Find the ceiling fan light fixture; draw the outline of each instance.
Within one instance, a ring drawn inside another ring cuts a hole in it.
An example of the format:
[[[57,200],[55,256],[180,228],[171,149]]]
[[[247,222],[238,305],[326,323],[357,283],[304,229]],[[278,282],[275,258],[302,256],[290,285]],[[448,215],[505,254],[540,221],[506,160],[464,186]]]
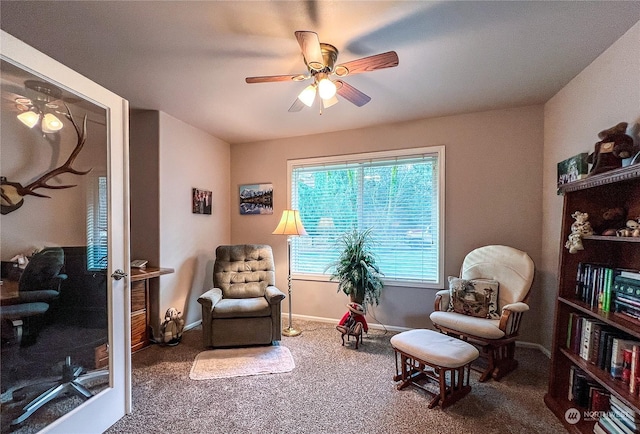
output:
[[[325,99],[329,100],[335,96],[337,88],[335,84],[331,80],[327,78],[322,78],[318,83],[318,92],[320,96],[323,100]]]
[[[323,108],[326,109],[338,103],[338,100],[336,96],[335,95],[331,98],[327,99],[322,99]]]
[[[46,113],[43,118],[42,125],[42,131],[45,133],[54,133],[62,129],[63,125],[62,121],[57,117],[51,113]]]
[[[316,91],[316,85],[312,84],[308,86],[298,95],[298,99],[302,102],[307,106],[310,107],[312,106],[315,99]]]
[[[29,128],[33,128],[38,122],[40,117],[39,114],[29,110],[21,113],[17,115],[18,120],[19,120],[25,125]]]

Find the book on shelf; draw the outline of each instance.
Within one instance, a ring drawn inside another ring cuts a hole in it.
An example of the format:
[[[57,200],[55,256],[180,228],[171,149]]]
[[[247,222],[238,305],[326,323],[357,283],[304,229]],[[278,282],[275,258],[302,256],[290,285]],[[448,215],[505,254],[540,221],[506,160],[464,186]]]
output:
[[[594,434],[609,434],[602,425],[599,422],[594,425],[594,429],[593,430]]]
[[[612,344],[612,350],[610,368],[610,375],[615,379],[622,380],[623,376],[624,360],[624,350],[632,350],[634,344],[639,344],[639,342],[629,339],[618,338],[614,338]]]
[[[619,273],[620,276],[626,278],[632,279],[640,281],[640,272],[639,270],[627,269],[618,269]]]
[[[569,350],[575,354],[579,355],[580,351],[581,340],[582,332],[582,324],[585,318],[584,316],[574,312],[569,314],[569,321],[567,333],[567,340],[566,345]]]
[[[638,395],[638,385],[637,376],[640,375],[640,344],[637,345],[633,345],[631,359],[630,377],[629,388],[629,392],[633,395]]]
[[[578,368],[572,372],[572,382],[570,379],[571,389],[571,401],[582,408],[587,409],[589,405],[589,395],[590,389],[595,383],[592,382],[585,372]]]
[[[591,411],[605,412],[610,410],[610,393],[600,386],[590,387],[589,405],[588,410]]]
[[[606,312],[610,311],[611,306],[614,277],[618,274],[615,269],[606,265],[580,262],[577,267],[575,293],[576,297],[594,309],[598,309]]]
[[[583,322],[581,338],[580,357],[589,362],[593,359],[593,355],[595,350],[595,340],[596,330],[602,327],[605,324],[593,318],[585,318]]]
[[[615,332],[607,336],[606,353],[604,362],[600,369],[610,372],[612,363],[613,343],[614,338],[621,338],[621,334]]]
[[[631,309],[628,305],[626,307],[621,304],[619,304],[621,310],[615,311],[613,315],[617,317],[621,318],[627,321],[631,321],[636,323],[640,323],[640,312],[635,311]]]
[[[602,323],[597,323],[597,322],[593,324],[592,328],[591,345],[588,356],[588,362],[595,365],[598,363],[598,360],[600,348],[600,343],[601,333],[603,329],[606,330],[606,325]]]
[[[611,354],[611,343],[614,337],[619,337],[620,333],[615,329],[609,327],[607,328],[603,328],[600,334],[600,339],[599,350],[597,359],[596,364],[599,368],[608,371],[610,366]]]
[[[630,429],[616,417],[606,412],[602,417],[599,418],[598,424],[602,425],[605,430],[609,433],[614,434],[635,434],[635,431]]]
[[[640,416],[634,411],[613,395],[610,398],[611,412],[615,418],[619,420],[623,424],[627,427],[635,432],[637,432],[640,425]]]

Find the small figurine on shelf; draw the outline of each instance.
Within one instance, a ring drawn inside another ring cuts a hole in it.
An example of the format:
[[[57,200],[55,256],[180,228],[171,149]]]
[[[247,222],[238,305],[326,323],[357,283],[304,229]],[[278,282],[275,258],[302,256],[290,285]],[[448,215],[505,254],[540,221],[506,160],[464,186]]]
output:
[[[565,243],[565,247],[569,250],[569,253],[573,254],[580,250],[584,250],[582,240],[582,236],[593,235],[593,230],[588,220],[589,216],[588,213],[584,213],[576,210],[571,216],[576,220],[571,226],[571,232],[568,237],[568,241]]]
[[[618,230],[616,234],[620,237],[640,237],[640,218],[634,220],[628,220],[626,223],[626,227]]]

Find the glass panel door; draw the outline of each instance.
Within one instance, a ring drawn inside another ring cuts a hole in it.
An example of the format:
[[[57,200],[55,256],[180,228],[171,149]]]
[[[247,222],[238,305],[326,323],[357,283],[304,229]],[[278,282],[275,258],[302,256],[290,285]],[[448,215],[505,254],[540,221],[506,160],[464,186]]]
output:
[[[124,414],[130,393],[129,376],[125,369],[130,353],[125,342],[128,279],[114,280],[110,277],[118,267],[127,273],[128,255],[128,220],[125,148],[126,102],[31,48],[3,33],[0,84],[2,107],[0,114],[0,232],[1,286],[0,316],[1,324],[0,383],[2,402],[1,433],[46,431],[55,432],[101,432]]]

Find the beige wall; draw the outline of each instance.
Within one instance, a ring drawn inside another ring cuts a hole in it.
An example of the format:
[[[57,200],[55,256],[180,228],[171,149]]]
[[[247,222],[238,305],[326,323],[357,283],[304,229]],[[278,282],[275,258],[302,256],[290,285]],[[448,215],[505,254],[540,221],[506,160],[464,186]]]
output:
[[[553,319],[557,289],[557,268],[560,246],[565,240],[559,240],[563,197],[556,195],[557,162],[582,152],[593,152],[598,132],[623,121],[629,123],[631,132],[639,144],[638,125],[640,118],[640,57],[638,52],[640,39],[640,21],[602,54],[544,105],[544,127],[543,216],[543,258],[539,271],[544,292],[540,307],[542,315],[549,325],[541,328],[540,343],[547,348],[551,348]]]
[[[436,145],[444,145],[446,150],[445,240],[445,274],[457,275],[464,255],[473,248],[488,244],[505,244],[527,251],[537,264],[540,260],[541,238],[543,111],[542,105],[493,111],[377,126],[363,129],[231,146],[231,239],[233,243],[265,243],[273,246],[276,259],[278,287],[287,290],[286,237],[270,235],[277,224],[282,210],[287,207],[287,159],[292,159]],[[429,318],[436,290],[430,289],[388,287],[383,294],[380,306],[373,311],[378,321],[387,325],[402,327],[432,327]],[[336,293],[336,283],[295,280],[293,284],[293,314],[338,320],[345,312],[346,295]],[[239,215],[238,185],[271,181],[274,186],[274,215]],[[532,296],[533,314],[525,317],[526,324],[523,340],[537,341],[536,323],[539,286],[537,284]]]
[[[159,309],[162,317],[168,307],[175,307],[183,313],[187,325],[201,320],[201,310],[196,298],[211,287],[215,249],[219,244],[228,244],[230,240],[230,171],[230,149],[229,144],[160,111],[159,158],[159,172],[160,186],[159,190],[160,244],[160,265],[175,268],[176,273],[161,277]],[[213,215],[192,214],[191,188],[212,190]]]
[[[151,280],[151,320],[154,332],[158,338],[165,311],[170,307],[175,307],[182,312],[187,326],[197,322],[201,319],[200,306],[197,301],[198,296],[209,289],[212,278],[212,264],[216,246],[229,243],[230,224],[229,217],[230,188],[229,183],[230,152],[228,144],[165,113],[156,111],[133,111],[131,118],[131,199],[132,257],[148,259],[150,265],[173,268],[176,272]],[[192,215],[191,188],[207,189],[213,192],[213,215]]]

